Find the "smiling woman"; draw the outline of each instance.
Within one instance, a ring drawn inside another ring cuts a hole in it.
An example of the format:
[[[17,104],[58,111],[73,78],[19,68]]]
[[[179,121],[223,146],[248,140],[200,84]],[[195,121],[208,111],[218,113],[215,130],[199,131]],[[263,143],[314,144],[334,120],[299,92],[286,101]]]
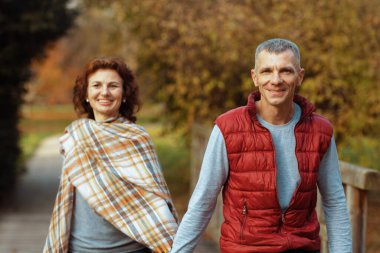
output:
[[[54,208],[44,252],[54,252],[74,253],[85,252],[90,253],[107,252],[118,253],[129,252],[133,253],[162,252],[169,252],[177,227],[177,216],[150,137],[144,128],[135,124],[136,118],[134,114],[138,108],[138,89],[132,73],[122,60],[114,58],[100,58],[92,61],[87,65],[83,73],[76,80],[74,90],[74,106],[79,115],[84,117],[73,122],[66,128],[65,133],[60,139],[61,149],[64,159],[60,187]]]
[[[118,116],[120,107],[122,102],[126,102],[126,99],[123,99],[123,81],[117,72],[113,70],[105,69],[98,70],[89,77],[87,92],[88,97],[86,100],[90,105],[93,109],[94,115],[96,121],[103,121],[109,118]]]
[[[135,81],[135,78],[132,72],[120,58],[96,58],[88,64],[82,74],[77,77],[74,88],[74,95],[73,100],[75,109],[78,115],[82,115],[97,121],[101,121],[120,115],[135,123],[136,119],[134,115],[139,109],[139,96],[138,87]]]

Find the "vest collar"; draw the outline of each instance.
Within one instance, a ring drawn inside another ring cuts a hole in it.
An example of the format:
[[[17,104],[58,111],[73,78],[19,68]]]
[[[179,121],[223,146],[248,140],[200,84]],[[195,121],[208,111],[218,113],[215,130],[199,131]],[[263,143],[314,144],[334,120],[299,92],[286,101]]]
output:
[[[299,95],[295,94],[293,101],[298,104],[301,108],[302,112],[301,113],[300,121],[301,121],[305,118],[310,115],[314,112],[316,108],[315,107],[312,103],[308,102],[307,99]],[[247,107],[252,119],[255,121],[258,121],[256,117],[257,112],[256,109],[255,102],[260,100],[261,99],[261,95],[259,91],[256,91],[249,94],[248,99]]]

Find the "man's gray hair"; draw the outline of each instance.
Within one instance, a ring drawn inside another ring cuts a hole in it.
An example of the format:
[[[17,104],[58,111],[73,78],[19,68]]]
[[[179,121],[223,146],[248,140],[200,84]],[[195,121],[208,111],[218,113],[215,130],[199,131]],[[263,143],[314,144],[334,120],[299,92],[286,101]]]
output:
[[[257,46],[255,54],[255,65],[258,58],[258,55],[263,51],[265,51],[269,53],[273,53],[277,54],[287,51],[285,50],[290,50],[293,52],[299,67],[300,65],[300,54],[298,46],[294,43],[288,40],[279,38],[275,38],[263,42]]]

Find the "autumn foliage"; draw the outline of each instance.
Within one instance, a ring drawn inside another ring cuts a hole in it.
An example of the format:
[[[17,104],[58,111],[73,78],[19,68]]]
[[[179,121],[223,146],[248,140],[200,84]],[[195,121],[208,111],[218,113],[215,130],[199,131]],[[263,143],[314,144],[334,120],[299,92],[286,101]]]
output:
[[[380,148],[379,142],[373,141],[380,137],[380,38],[380,0],[311,1],[305,0],[195,0],[185,1],[163,0],[126,1],[120,0],[99,0],[95,1],[83,1],[83,8],[89,15],[79,27],[79,34],[87,34],[81,38],[87,42],[76,40],[71,46],[86,45],[93,49],[91,57],[100,54],[121,55],[136,71],[146,101],[160,102],[165,105],[165,121],[173,128],[188,133],[194,121],[211,125],[217,115],[229,109],[246,103],[248,93],[254,89],[249,73],[254,63],[254,50],[259,43],[267,39],[276,37],[290,39],[299,45],[301,52],[301,61],[307,75],[299,92],[316,104],[319,112],[331,120],[335,127],[335,136],[340,147],[349,145],[355,147],[356,151],[351,150],[346,154],[365,151],[371,153],[364,161],[378,156],[375,150]],[[92,34],[86,33],[83,24],[89,28],[89,17],[98,22]],[[97,42],[98,48],[95,48],[90,36]],[[80,52],[88,47],[82,46]]]
[[[306,71],[306,77],[300,92],[316,104],[319,111],[330,119],[335,125],[335,134],[339,143],[349,136],[380,136],[380,49],[380,0],[358,1],[353,0],[337,1],[297,1],[293,0],[279,1],[232,1],[146,1],[126,5],[121,1],[116,1],[118,11],[124,13],[124,21],[137,35],[140,41],[139,62],[140,77],[151,85],[157,98],[166,102],[168,119],[176,125],[188,129],[194,121],[212,122],[216,115],[236,106],[245,104],[247,95],[253,88],[250,75],[255,47],[264,40],[275,37],[287,38],[294,41],[301,47],[302,64]]]

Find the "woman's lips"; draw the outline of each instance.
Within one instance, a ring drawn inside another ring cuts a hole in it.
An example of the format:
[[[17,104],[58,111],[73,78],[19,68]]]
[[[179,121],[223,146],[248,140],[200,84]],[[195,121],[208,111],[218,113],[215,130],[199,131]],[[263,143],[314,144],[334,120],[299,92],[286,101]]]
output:
[[[110,100],[100,99],[102,100],[98,100],[98,103],[102,105],[108,105],[112,103],[112,101]]]

